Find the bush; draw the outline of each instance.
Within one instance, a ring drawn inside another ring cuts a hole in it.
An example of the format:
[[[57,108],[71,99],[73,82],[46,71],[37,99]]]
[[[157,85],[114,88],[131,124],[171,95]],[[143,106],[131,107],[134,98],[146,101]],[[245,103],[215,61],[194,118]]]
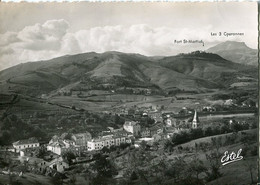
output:
[[[138,177],[135,171],[133,171],[130,177],[130,180],[133,181],[138,179]]]
[[[253,147],[250,152],[250,153],[252,156],[256,156],[258,154],[258,150],[257,146],[253,146]]]

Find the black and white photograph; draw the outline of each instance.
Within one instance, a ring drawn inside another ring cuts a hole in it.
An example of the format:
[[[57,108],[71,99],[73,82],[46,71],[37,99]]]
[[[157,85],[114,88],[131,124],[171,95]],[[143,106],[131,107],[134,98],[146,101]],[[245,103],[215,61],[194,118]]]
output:
[[[258,2],[252,2],[58,2],[19,2],[0,2],[0,185],[165,185],[255,185],[259,182],[258,173],[259,154],[258,85]]]

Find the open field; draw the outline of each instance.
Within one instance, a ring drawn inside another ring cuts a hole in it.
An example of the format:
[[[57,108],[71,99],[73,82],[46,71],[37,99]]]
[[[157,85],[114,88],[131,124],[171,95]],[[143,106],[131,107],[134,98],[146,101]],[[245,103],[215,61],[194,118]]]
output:
[[[156,95],[149,96],[141,95],[117,94],[109,95],[104,95],[92,96],[87,98],[83,98],[62,96],[56,96],[49,99],[50,102],[59,104],[64,105],[71,106],[73,105],[79,108],[82,108],[86,110],[97,111],[106,110],[110,110],[116,108],[131,107],[135,106],[140,107],[159,106],[164,106],[166,111],[171,111],[176,112],[182,109],[182,107],[196,108],[204,106],[209,104],[207,98],[211,97],[218,92],[211,92],[213,93],[197,94],[183,94],[175,96],[169,97],[160,96]],[[182,99],[176,99],[178,98],[184,98]]]

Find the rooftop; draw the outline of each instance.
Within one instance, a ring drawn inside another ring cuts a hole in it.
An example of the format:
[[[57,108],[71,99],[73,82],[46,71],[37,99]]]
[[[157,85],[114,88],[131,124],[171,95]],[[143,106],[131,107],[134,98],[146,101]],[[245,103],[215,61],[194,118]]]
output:
[[[110,135],[110,136],[98,138],[93,138],[91,141],[97,142],[109,140],[114,139],[125,137],[126,136],[120,136]]]
[[[62,141],[58,140],[60,141],[56,141],[54,142],[49,144],[50,146],[55,147],[65,147],[65,145]]]
[[[23,140],[20,140],[13,143],[13,145],[22,145],[26,144],[39,143],[37,139],[34,137],[31,138]]]
[[[138,122],[132,121],[127,121],[123,124],[126,126],[134,126],[138,124]]]
[[[83,133],[73,134],[75,137],[79,139],[79,138],[90,137],[91,137],[91,134],[88,132]]]
[[[163,128],[163,124],[161,123],[157,123],[153,125],[150,127],[150,130],[156,130],[162,128]]]

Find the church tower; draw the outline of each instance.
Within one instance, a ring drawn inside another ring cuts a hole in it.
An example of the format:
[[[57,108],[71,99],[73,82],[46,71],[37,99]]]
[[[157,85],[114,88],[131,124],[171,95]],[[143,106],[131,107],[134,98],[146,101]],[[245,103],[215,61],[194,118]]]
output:
[[[198,125],[199,121],[198,116],[196,109],[194,115],[192,122],[192,128],[195,129],[199,126]]]

